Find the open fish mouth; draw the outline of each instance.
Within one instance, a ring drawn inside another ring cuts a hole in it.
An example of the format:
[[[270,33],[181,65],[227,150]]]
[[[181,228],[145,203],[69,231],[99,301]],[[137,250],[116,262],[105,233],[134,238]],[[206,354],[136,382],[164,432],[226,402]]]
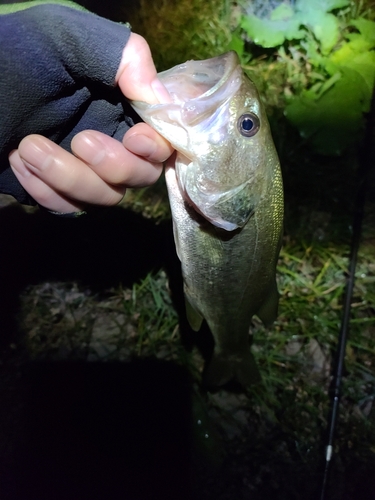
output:
[[[253,136],[260,130],[259,107],[255,87],[244,75],[236,52],[229,52],[218,57],[201,61],[188,61],[169,70],[159,73],[159,78],[168,91],[171,101],[152,105],[140,102],[132,103],[136,111],[162,135],[167,139],[178,152],[175,165],[178,184],[181,194],[187,203],[214,226],[229,231],[244,227],[254,211],[262,194],[262,184],[259,180],[260,165],[264,164],[262,139]]]
[[[167,89],[173,103],[182,105],[188,103],[186,111],[193,110],[192,117],[194,121],[194,114],[203,111],[198,108],[194,108],[194,104],[202,100],[208,100],[211,108],[213,100],[224,101],[228,98],[228,93],[233,94],[237,89],[227,89],[227,83],[230,82],[232,74],[236,74],[232,85],[239,87],[241,70],[236,61],[236,56],[230,52],[214,58],[200,61],[190,61],[158,74],[159,77]]]

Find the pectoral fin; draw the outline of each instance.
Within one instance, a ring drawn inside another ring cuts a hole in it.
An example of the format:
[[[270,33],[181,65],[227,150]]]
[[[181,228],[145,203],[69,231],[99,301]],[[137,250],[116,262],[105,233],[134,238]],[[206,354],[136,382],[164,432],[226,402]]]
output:
[[[256,314],[261,320],[266,327],[269,327],[276,320],[278,311],[279,294],[277,289],[276,280],[274,280],[271,286],[269,293],[266,298],[262,305]]]
[[[203,318],[201,314],[193,307],[185,295],[185,305],[187,318],[190,325],[192,329],[196,332],[200,330],[202,324]]]

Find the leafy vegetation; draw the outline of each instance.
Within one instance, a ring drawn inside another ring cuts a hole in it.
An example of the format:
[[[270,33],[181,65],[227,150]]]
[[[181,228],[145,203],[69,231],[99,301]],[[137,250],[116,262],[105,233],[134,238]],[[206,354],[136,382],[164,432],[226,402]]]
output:
[[[283,88],[278,87],[285,100],[285,115],[316,152],[336,156],[349,146],[357,146],[364,128],[363,114],[369,111],[372,92],[375,80],[375,26],[370,7],[345,0],[298,0],[294,2],[261,2],[241,3],[242,7],[230,8],[229,2],[211,0],[203,4],[191,2],[157,2],[151,6],[144,1],[139,16],[132,20],[135,30],[143,34],[150,43],[159,68],[165,69],[187,59],[204,59],[231,49],[236,50],[251,76],[261,60],[263,66],[265,55],[269,71],[282,71]],[[259,47],[269,50],[259,56]],[[173,17],[169,14],[173,8]]]

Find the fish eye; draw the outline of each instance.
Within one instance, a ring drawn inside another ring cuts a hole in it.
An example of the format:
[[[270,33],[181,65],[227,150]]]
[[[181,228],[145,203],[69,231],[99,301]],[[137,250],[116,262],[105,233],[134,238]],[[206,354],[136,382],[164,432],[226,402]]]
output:
[[[260,127],[260,122],[258,116],[252,113],[245,113],[239,117],[237,124],[238,129],[241,135],[245,137],[251,137],[255,135],[258,131]]]

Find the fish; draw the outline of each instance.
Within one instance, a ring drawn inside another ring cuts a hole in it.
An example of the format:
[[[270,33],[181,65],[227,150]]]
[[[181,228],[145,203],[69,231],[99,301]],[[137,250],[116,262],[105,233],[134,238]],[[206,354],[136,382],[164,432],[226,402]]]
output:
[[[234,379],[245,387],[260,381],[261,377],[251,350],[250,331],[252,318],[255,314],[268,328],[277,317],[279,295],[276,282],[276,267],[280,250],[283,231],[283,185],[280,164],[273,141],[267,116],[255,85],[243,71],[237,54],[233,51],[201,61],[189,61],[157,74],[169,93],[170,101],[152,105],[140,101],[130,102],[140,117],[171,143],[176,150],[176,157],[166,165],[165,175],[172,215],[174,237],[177,254],[181,262],[187,318],[193,331],[199,331],[205,319],[214,338],[214,349],[211,359],[204,369],[204,382],[207,387],[219,387]]]

